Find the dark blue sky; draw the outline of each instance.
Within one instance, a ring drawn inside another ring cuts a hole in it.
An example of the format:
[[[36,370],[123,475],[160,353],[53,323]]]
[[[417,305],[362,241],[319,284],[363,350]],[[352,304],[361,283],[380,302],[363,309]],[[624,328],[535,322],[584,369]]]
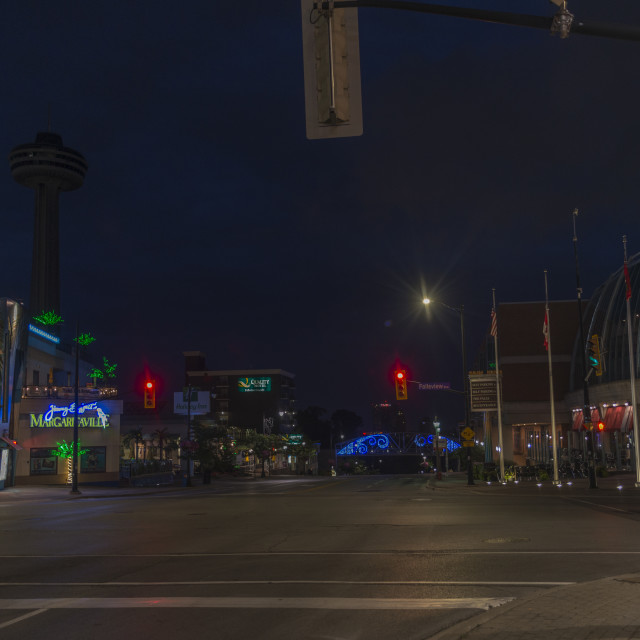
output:
[[[297,0],[229,2],[24,1],[6,6],[0,28],[0,56],[4,60],[0,106],[0,149],[35,140],[37,130],[46,130],[49,104],[52,129],[87,158],[90,167],[82,190],[61,196],[61,299],[69,328],[79,315],[109,359],[119,362],[119,383],[127,398],[135,398],[135,379],[148,367],[169,392],[182,387],[182,350],[204,350],[210,368],[282,368],[297,374],[299,406],[354,409],[369,422],[369,403],[393,398],[389,371],[399,359],[417,380],[461,383],[458,315],[440,308],[427,321],[420,301],[424,292],[453,306],[466,305],[470,365],[487,326],[493,287],[500,302],[544,299],[543,269],[549,268],[552,299],[575,298],[571,211],[579,207],[578,232],[584,297],[622,263],[621,235],[628,234],[630,253],[639,251],[640,44],[575,35],[564,41],[543,31],[380,9],[359,10],[364,136],[348,140],[309,141],[305,138],[300,5]],[[3,216],[0,294],[28,300],[33,212],[33,194],[12,181],[7,165],[0,187]],[[572,0],[568,7],[578,18],[640,25],[638,0]],[[462,416],[462,403],[456,398],[409,389],[408,414]],[[520,0],[517,12],[550,16],[556,8],[545,0]],[[458,4],[514,12],[513,1],[485,0]]]

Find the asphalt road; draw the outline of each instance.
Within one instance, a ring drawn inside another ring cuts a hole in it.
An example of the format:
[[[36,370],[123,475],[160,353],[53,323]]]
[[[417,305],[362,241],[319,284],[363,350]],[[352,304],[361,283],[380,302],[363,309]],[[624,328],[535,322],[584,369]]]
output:
[[[465,487],[432,489],[425,476],[372,476],[362,477],[272,479],[215,483],[208,488],[138,496],[68,499],[67,491],[22,501],[0,501],[0,635],[5,640],[46,637],[70,640],[128,638],[179,639],[203,636],[212,639],[425,639],[454,623],[528,595],[563,584],[640,571],[640,504],[638,495],[573,492],[568,488],[540,491],[533,486],[507,490]]]

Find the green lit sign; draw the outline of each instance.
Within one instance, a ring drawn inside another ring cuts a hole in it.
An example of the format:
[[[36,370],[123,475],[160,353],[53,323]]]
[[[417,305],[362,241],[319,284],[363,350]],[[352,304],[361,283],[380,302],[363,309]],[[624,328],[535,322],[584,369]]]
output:
[[[250,377],[238,379],[238,391],[243,392],[271,392],[271,377],[260,377],[258,378]]]

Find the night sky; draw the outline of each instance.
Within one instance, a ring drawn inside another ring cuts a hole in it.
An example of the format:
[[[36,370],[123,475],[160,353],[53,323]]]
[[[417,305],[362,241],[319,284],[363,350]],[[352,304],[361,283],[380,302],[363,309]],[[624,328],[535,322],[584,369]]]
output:
[[[61,195],[61,302],[66,331],[73,331],[76,319],[97,338],[97,353],[117,362],[123,399],[143,398],[138,381],[148,369],[167,395],[183,386],[183,350],[203,350],[209,369],[280,368],[296,374],[298,405],[354,410],[370,425],[370,403],[393,399],[391,372],[397,361],[407,366],[413,380],[462,384],[458,313],[434,305],[428,318],[421,302],[424,294],[465,310],[470,367],[489,323],[493,287],[499,303],[544,299],[544,269],[549,269],[551,299],[576,298],[572,211],[576,207],[582,284],[585,298],[622,263],[622,234],[628,234],[630,255],[640,250],[640,43],[574,35],[565,41],[544,31],[383,9],[359,10],[364,135],[358,138],[310,141],[305,136],[301,19],[299,0],[215,2],[25,0],[5,5],[0,28],[1,78],[0,147],[5,153],[49,127],[88,159],[89,169],[82,189]],[[12,181],[8,164],[0,179],[3,226],[0,257],[0,295],[29,301],[34,193]],[[419,416],[440,414],[445,431],[464,415],[461,400],[453,394],[425,392],[410,385],[406,410],[412,427]],[[571,0],[568,8],[580,19],[640,25],[638,0]],[[549,16],[557,9],[545,0],[466,0],[464,6]]]

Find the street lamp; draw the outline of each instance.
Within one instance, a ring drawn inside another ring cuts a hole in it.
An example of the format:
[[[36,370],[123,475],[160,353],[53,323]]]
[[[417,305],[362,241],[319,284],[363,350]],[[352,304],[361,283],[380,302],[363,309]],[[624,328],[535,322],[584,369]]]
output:
[[[464,306],[454,307],[440,301],[435,301],[424,296],[422,303],[426,306],[434,302],[450,310],[457,312],[460,316],[461,342],[463,384],[463,388],[465,415],[465,428],[469,427],[470,404],[469,403],[469,391],[467,371],[467,366],[464,325]],[[471,448],[467,446],[467,482],[468,486],[474,485]]]

